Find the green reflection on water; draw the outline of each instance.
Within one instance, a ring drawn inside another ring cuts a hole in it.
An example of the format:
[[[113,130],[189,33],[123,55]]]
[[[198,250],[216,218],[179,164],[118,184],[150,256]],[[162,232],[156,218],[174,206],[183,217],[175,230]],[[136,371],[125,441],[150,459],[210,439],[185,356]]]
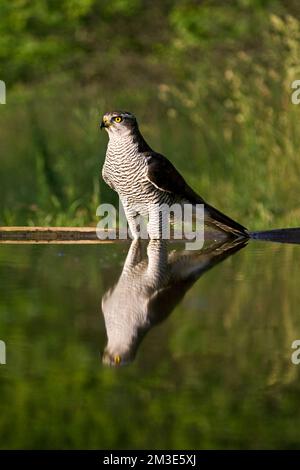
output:
[[[8,245],[0,247],[0,338],[7,344],[7,365],[0,367],[1,392],[0,423],[1,448],[271,448],[299,448],[299,368],[291,363],[291,343],[300,337],[299,301],[300,247],[296,246],[262,243],[251,244],[206,273],[189,290],[167,319],[149,331],[141,343],[135,360],[129,365],[119,368],[109,368],[102,365],[101,358],[107,339],[101,308],[102,296],[118,279],[129,248],[128,244],[78,246],[40,245],[20,246]]]

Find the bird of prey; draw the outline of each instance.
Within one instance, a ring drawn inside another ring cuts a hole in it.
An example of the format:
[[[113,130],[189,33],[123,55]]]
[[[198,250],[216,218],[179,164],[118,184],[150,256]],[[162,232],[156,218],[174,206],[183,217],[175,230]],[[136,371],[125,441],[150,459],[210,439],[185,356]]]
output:
[[[102,309],[104,317],[107,336],[107,343],[103,355],[103,363],[112,366],[123,365],[132,361],[143,338],[150,329],[167,318],[186,293],[192,286],[206,271],[247,245],[248,239],[238,239],[215,242],[197,252],[189,250],[174,251],[168,253],[168,242],[164,240],[150,240],[147,247],[147,258],[143,253],[141,240],[133,240],[131,245],[121,274],[115,286],[108,290],[102,298]]]
[[[137,215],[147,216],[149,220],[148,231],[150,239],[160,238],[159,234],[161,233],[160,220],[157,216],[157,211],[151,208],[164,205],[169,207],[175,204],[204,204],[205,224],[212,226],[216,229],[226,233],[228,237],[240,237],[249,238],[249,231],[243,226],[204,201],[186,182],[170,161],[164,156],[152,150],[141,134],[136,118],[132,113],[118,111],[105,113],[100,126],[108,132],[109,138],[105,161],[102,172],[103,178],[107,184],[119,194],[133,239],[139,236],[137,225]]]

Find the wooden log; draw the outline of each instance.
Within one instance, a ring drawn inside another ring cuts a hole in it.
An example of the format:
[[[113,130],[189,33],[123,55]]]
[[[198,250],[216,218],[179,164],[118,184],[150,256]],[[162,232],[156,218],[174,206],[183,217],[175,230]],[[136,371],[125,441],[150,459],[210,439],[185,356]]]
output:
[[[81,243],[85,244],[94,243],[111,243],[131,241],[129,237],[125,240],[119,239],[117,234],[116,239],[113,240],[114,230],[108,230],[102,231],[102,239],[97,238],[96,227],[39,227],[14,226],[10,227],[0,227],[0,243],[72,243]],[[225,236],[221,233],[209,231],[205,233],[205,240],[217,241],[221,240]],[[179,240],[173,240],[174,241],[181,241]]]
[[[26,227],[0,227],[0,243],[77,243],[111,243],[117,241],[107,238],[100,240],[97,236],[95,227]]]

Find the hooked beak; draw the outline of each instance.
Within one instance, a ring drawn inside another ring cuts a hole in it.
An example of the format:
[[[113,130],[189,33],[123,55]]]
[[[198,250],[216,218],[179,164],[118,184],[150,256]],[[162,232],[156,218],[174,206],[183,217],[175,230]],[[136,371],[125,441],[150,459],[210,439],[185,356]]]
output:
[[[100,129],[102,130],[104,128],[108,128],[110,124],[110,122],[108,118],[106,117],[105,116],[102,120],[101,124],[100,125]]]

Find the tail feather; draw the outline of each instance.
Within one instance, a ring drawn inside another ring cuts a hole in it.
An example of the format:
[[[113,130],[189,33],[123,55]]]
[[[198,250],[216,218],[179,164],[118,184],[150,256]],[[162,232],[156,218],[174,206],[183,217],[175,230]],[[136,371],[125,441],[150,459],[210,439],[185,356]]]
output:
[[[224,214],[209,204],[205,204],[206,215],[208,219],[209,224],[215,226],[228,233],[241,237],[249,238],[250,234],[246,228],[234,220]]]

